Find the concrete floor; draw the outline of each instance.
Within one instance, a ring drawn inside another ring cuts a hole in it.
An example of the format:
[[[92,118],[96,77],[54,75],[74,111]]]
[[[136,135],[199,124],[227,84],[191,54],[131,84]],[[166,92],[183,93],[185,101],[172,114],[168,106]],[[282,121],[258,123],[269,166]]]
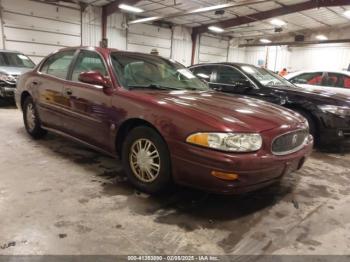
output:
[[[25,132],[20,111],[12,107],[1,107],[0,115],[0,254],[217,254],[350,254],[350,171],[350,154],[341,155],[315,152],[302,170],[284,179],[280,186],[275,186],[249,195],[228,197],[212,195],[184,188],[160,197],[154,197],[136,192],[125,179],[119,162],[78,144],[52,134],[40,141],[33,141]]]

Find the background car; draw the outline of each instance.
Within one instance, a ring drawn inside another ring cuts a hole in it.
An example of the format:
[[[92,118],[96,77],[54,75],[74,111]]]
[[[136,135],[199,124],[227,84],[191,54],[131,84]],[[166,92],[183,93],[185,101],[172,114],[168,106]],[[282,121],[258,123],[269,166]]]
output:
[[[40,138],[49,130],[70,137],[114,156],[119,155],[122,160],[124,169],[133,185],[142,191],[153,193],[163,190],[171,181],[210,191],[221,193],[235,193],[254,190],[278,181],[282,176],[301,168],[306,158],[311,152],[313,140],[309,133],[306,120],[292,111],[258,100],[240,97],[231,97],[221,93],[211,91],[186,68],[177,63],[158,56],[117,51],[113,49],[93,48],[68,48],[48,56],[36,69],[21,76],[16,94],[17,106],[23,110],[24,123],[27,131],[33,138]]]
[[[327,91],[332,92],[332,88],[336,92],[345,94],[350,95],[350,71],[329,71],[317,70],[315,71],[300,71],[288,74],[285,78],[291,82],[296,85],[307,89],[308,90],[323,90]]]
[[[297,112],[304,116],[309,121],[310,131],[314,136],[319,144],[324,146],[336,143],[342,145],[343,142],[348,142],[350,138],[350,97],[341,93],[320,90],[316,91],[308,90],[297,87],[285,79],[265,69],[246,64],[234,63],[214,63],[212,64],[201,64],[190,67],[190,70],[197,76],[207,82],[212,89],[229,93],[240,94],[260,99],[284,106]]]
[[[14,90],[15,90],[18,77],[23,73],[35,67],[35,65],[30,58],[19,52],[14,51],[0,50],[0,98],[13,97],[14,95]]]

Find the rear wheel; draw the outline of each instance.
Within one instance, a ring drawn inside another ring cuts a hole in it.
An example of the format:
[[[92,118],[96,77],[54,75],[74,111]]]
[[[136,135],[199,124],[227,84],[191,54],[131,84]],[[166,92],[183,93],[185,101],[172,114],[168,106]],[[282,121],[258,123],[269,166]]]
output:
[[[170,158],[166,143],[164,141],[160,135],[153,129],[149,127],[136,127],[130,131],[123,145],[122,154],[122,158],[123,166],[131,183],[138,189],[147,193],[158,193],[165,190],[171,183],[171,169]]]
[[[25,128],[28,134],[32,136],[33,138],[38,139],[39,139],[46,135],[47,131],[41,128],[41,122],[34,102],[32,98],[30,96],[25,99],[23,106],[23,116]]]

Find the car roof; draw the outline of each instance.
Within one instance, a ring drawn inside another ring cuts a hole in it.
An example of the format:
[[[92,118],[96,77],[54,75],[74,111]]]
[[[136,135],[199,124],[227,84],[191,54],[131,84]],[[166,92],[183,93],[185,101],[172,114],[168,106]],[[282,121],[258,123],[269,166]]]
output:
[[[222,65],[235,66],[239,67],[244,66],[255,66],[250,64],[245,63],[241,63],[225,62],[217,62],[215,63],[202,63],[196,64],[190,67],[202,66],[207,65]]]
[[[0,53],[21,53],[18,51],[10,50],[0,49]]]
[[[350,76],[350,71],[340,70],[328,70],[320,69],[316,70],[312,69],[314,70],[302,70],[290,73],[289,75],[297,76],[298,75],[306,73],[311,73],[324,72],[331,73],[344,74]]]

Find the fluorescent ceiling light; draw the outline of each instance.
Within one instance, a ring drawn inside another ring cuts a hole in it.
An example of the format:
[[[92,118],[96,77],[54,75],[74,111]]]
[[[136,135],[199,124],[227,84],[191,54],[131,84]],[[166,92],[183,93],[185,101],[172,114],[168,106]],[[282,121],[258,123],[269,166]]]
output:
[[[216,26],[209,26],[208,29],[215,32],[220,33],[224,32],[224,29],[221,28]]]
[[[134,20],[129,22],[129,24],[142,23],[151,21],[159,19],[161,17],[146,17],[148,18],[143,18]]]
[[[119,7],[121,9],[129,12],[140,13],[144,11],[143,9],[136,7],[125,4],[119,4],[118,8]]]
[[[193,13],[204,12],[216,10],[225,8],[226,6],[227,8],[227,4],[220,4],[222,5],[218,5],[206,7],[196,9],[190,12]]]
[[[343,15],[348,18],[350,19],[350,10],[348,10],[344,12]]]
[[[278,26],[282,26],[286,24],[287,23],[279,19],[273,19],[269,22],[273,25]]]
[[[272,41],[268,39],[260,39],[261,44],[262,43],[267,43],[265,44],[270,43],[272,42]]]
[[[328,39],[328,37],[324,35],[317,35],[316,38],[317,39],[321,41],[329,40]]]

